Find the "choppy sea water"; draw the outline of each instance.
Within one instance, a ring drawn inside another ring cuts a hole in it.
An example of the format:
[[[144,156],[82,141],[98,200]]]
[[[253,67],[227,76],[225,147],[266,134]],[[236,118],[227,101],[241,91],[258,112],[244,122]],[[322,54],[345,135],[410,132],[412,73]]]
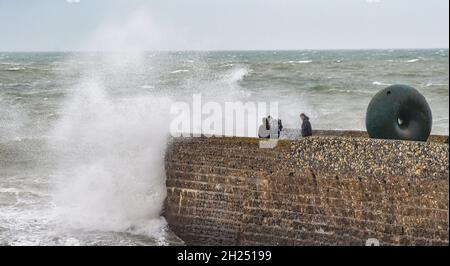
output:
[[[305,51],[223,52],[180,52],[121,54],[89,53],[0,53],[0,245],[172,245],[170,231],[160,216],[165,195],[163,159],[168,127],[170,104],[176,101],[192,102],[192,94],[201,92],[205,101],[278,102],[279,115],[286,127],[299,127],[298,115],[302,112],[308,113],[315,129],[351,129],[364,130],[364,117],[366,108],[372,96],[379,90],[391,84],[408,84],[418,89],[427,99],[433,112],[433,134],[449,134],[449,88],[448,49],[440,50]]]

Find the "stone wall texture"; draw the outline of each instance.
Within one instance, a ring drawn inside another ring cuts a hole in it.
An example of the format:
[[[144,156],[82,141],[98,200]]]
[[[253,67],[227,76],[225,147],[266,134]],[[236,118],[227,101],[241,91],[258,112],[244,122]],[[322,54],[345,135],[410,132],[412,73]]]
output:
[[[244,138],[185,138],[173,139],[166,154],[167,189],[168,193],[164,215],[173,231],[189,245],[365,245],[368,241],[386,245],[449,245],[449,145],[440,141],[432,143],[369,139],[355,134],[322,135],[298,140],[281,140],[274,149],[260,149],[258,139]]]

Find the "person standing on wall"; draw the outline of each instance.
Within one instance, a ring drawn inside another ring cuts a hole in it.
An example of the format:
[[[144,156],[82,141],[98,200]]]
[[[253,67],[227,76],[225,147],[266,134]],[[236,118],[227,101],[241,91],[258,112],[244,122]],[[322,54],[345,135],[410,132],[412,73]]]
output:
[[[262,124],[259,128],[258,133],[258,137],[261,138],[270,138],[270,128],[271,130],[269,119],[267,118],[263,118],[262,120]]]
[[[281,119],[278,119],[277,121],[278,137],[279,139],[281,134],[281,133],[283,129],[283,127]]]
[[[311,124],[309,120],[309,117],[307,116],[303,113],[301,113],[300,116],[301,120],[302,118],[301,133],[302,137],[307,137],[312,136],[312,128]]]
[[[263,118],[263,122],[260,126],[258,132],[258,137],[261,138],[272,138],[270,139],[280,138],[281,130],[282,132],[283,126],[281,120],[282,119],[273,119],[270,115],[267,118]]]

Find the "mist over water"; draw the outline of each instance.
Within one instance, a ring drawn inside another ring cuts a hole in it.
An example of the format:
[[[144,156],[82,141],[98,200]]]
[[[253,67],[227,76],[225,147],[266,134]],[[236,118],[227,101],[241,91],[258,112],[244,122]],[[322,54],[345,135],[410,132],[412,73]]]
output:
[[[0,53],[0,245],[157,245],[170,244],[170,231],[160,216],[166,191],[163,159],[171,120],[170,107],[173,102],[181,101],[192,104],[192,93],[202,93],[203,101],[214,101],[222,104],[227,101],[279,102],[279,115],[285,127],[299,127],[298,113],[307,112],[315,129],[351,129],[364,130],[364,118],[367,105],[374,94],[390,84],[404,83],[417,88],[427,99],[433,111],[433,134],[448,134],[449,123],[448,50],[317,51],[213,52],[144,52],[142,48],[153,42],[159,42],[161,33],[146,14],[139,11],[124,23],[107,23],[99,28],[85,46],[109,52],[73,53]],[[131,43],[127,40],[139,40]]]

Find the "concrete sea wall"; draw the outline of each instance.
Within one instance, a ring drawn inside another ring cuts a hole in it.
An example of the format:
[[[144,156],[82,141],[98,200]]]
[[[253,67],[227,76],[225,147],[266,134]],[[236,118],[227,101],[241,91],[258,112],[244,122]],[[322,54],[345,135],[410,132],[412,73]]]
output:
[[[435,138],[436,142],[416,142],[367,139],[363,134],[351,133],[347,134],[323,132],[319,136],[297,140],[281,140],[274,149],[259,149],[259,140],[248,138],[181,138],[172,140],[166,155],[167,189],[168,193],[164,215],[173,231],[189,245],[364,245],[368,242],[384,245],[449,245],[449,145],[441,141],[445,138]]]

